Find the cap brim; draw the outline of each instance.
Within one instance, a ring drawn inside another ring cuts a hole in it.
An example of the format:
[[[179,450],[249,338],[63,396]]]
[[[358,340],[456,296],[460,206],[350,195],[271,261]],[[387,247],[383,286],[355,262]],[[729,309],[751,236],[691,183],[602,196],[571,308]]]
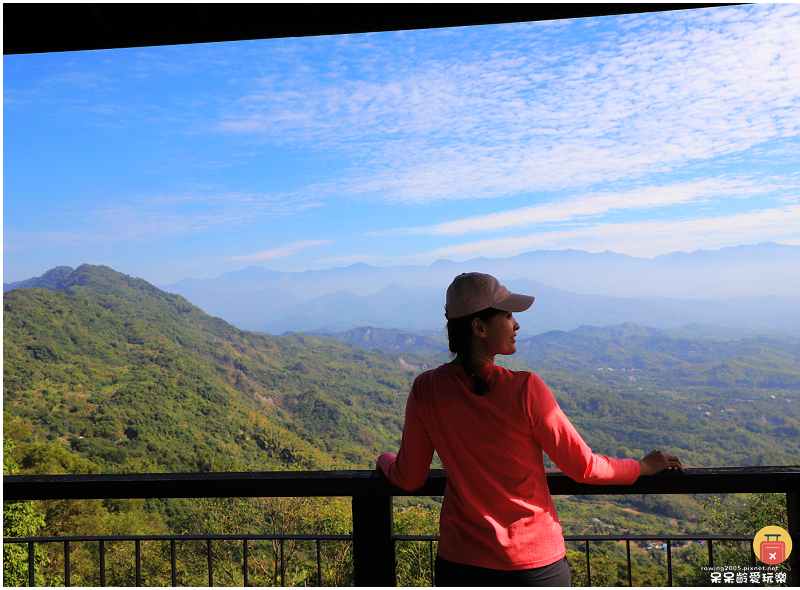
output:
[[[499,302],[495,303],[491,306],[502,311],[515,312],[522,312],[530,308],[536,297],[511,293],[508,297]]]

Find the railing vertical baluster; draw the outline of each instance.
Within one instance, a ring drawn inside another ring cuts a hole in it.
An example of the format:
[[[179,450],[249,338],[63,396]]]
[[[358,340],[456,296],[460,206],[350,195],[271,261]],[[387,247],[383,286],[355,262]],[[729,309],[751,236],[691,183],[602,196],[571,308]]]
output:
[[[320,545],[321,541],[318,537],[316,540],[316,546],[317,568],[318,572],[317,581],[318,587],[322,586],[321,558],[321,550]]]
[[[591,588],[591,579],[590,562],[590,558],[589,554],[590,550],[589,545],[589,541],[587,540],[585,541],[586,553],[587,577],[587,586]]]
[[[106,577],[105,566],[106,550],[105,543],[102,539],[99,546],[100,568],[100,586],[105,588],[106,584]]]
[[[172,582],[172,587],[177,587],[177,582],[176,559],[176,540],[171,538],[170,545],[171,576]]]
[[[28,576],[29,587],[35,587],[35,575],[34,542],[30,541],[28,544]]]
[[[285,553],[284,552],[284,540],[282,537],[280,540],[280,568],[281,582],[281,586],[286,586],[285,581],[285,566],[284,557]]]
[[[248,544],[247,539],[243,539],[243,584],[246,588],[249,584],[248,583]]]
[[[71,583],[70,578],[70,541],[65,541],[64,544],[65,568],[65,587],[70,587]]]
[[[626,551],[627,555],[628,575],[628,581],[629,587],[632,587],[632,569],[631,556],[630,543],[630,539],[626,539]]]
[[[712,539],[708,539],[708,544],[709,564],[708,568],[712,568],[714,567],[713,556],[713,546]]]
[[[672,561],[671,544],[671,540],[667,538],[667,558],[668,580],[668,586],[672,587]]]
[[[135,541],[135,564],[136,586],[139,587],[142,585],[141,580],[141,542],[138,538]]]
[[[207,538],[207,550],[208,572],[208,583],[209,587],[213,587],[213,572],[212,549],[212,540]]]
[[[788,532],[793,545],[796,549],[792,550],[789,557],[789,562],[791,581],[791,585],[796,586],[800,586],[800,561],[797,554],[800,553],[800,494],[793,492],[786,493],[787,509]]]
[[[434,561],[433,540],[429,541],[430,553],[430,563],[431,581],[431,585],[434,586],[435,584]]]

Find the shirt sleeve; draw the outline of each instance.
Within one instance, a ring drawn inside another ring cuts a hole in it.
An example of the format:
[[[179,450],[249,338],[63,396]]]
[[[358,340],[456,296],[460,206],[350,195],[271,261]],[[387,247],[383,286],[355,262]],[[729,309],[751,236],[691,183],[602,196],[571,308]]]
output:
[[[434,446],[427,430],[419,415],[418,407],[416,403],[415,389],[413,386],[407,404],[401,445],[397,454],[391,453],[385,453],[379,456],[378,465],[389,479],[396,485],[408,491],[419,489],[424,484],[429,472],[434,451]]]
[[[526,410],[530,417],[534,436],[544,451],[565,474],[580,483],[599,484],[631,484],[640,476],[640,464],[634,459],[616,459],[594,454],[562,411],[549,388],[537,375],[531,374],[527,383]]]

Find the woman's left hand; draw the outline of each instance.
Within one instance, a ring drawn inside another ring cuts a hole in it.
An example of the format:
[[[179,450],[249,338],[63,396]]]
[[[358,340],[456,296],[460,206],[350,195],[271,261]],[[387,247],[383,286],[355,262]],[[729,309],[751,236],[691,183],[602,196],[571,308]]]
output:
[[[639,461],[641,468],[640,476],[644,476],[651,475],[667,469],[673,469],[683,473],[684,470],[682,464],[677,456],[658,450],[654,450]]]

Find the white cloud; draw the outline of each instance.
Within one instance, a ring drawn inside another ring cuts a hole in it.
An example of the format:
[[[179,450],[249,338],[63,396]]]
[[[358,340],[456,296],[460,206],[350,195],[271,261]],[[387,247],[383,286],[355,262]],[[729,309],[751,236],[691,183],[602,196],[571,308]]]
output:
[[[331,243],[330,241],[324,240],[308,240],[294,242],[275,248],[249,254],[236,256],[226,257],[225,259],[230,261],[249,260],[269,260],[288,257],[293,255],[303,249]]]
[[[417,203],[501,196],[539,189],[561,189],[673,171],[716,156],[738,153],[775,138],[796,137],[800,130],[800,79],[793,73],[800,69],[800,9],[733,7],[709,10],[650,14],[637,17],[641,24],[624,33],[601,32],[559,54],[559,36],[537,39],[538,26],[507,28],[508,38],[486,48],[475,31],[456,38],[455,58],[437,55],[422,37],[406,33],[433,54],[408,52],[389,41],[379,51],[395,51],[388,71],[381,76],[348,54],[347,61],[360,77],[326,78],[325,65],[280,86],[271,77],[230,107],[218,125],[221,130],[255,133],[266,139],[343,151],[356,165],[334,182],[340,194],[399,203]],[[381,45],[374,36],[349,41],[348,50],[356,54],[360,42]],[[574,34],[590,32],[578,22],[572,24]]]
[[[755,182],[717,179],[708,179],[662,186],[643,187],[625,191],[604,191],[574,198],[480,216],[446,222],[430,226],[406,230],[410,233],[441,235],[460,235],[470,233],[495,231],[527,226],[569,221],[599,216],[610,212],[646,210],[690,203],[695,204],[721,198],[750,196],[771,192],[773,186]]]

